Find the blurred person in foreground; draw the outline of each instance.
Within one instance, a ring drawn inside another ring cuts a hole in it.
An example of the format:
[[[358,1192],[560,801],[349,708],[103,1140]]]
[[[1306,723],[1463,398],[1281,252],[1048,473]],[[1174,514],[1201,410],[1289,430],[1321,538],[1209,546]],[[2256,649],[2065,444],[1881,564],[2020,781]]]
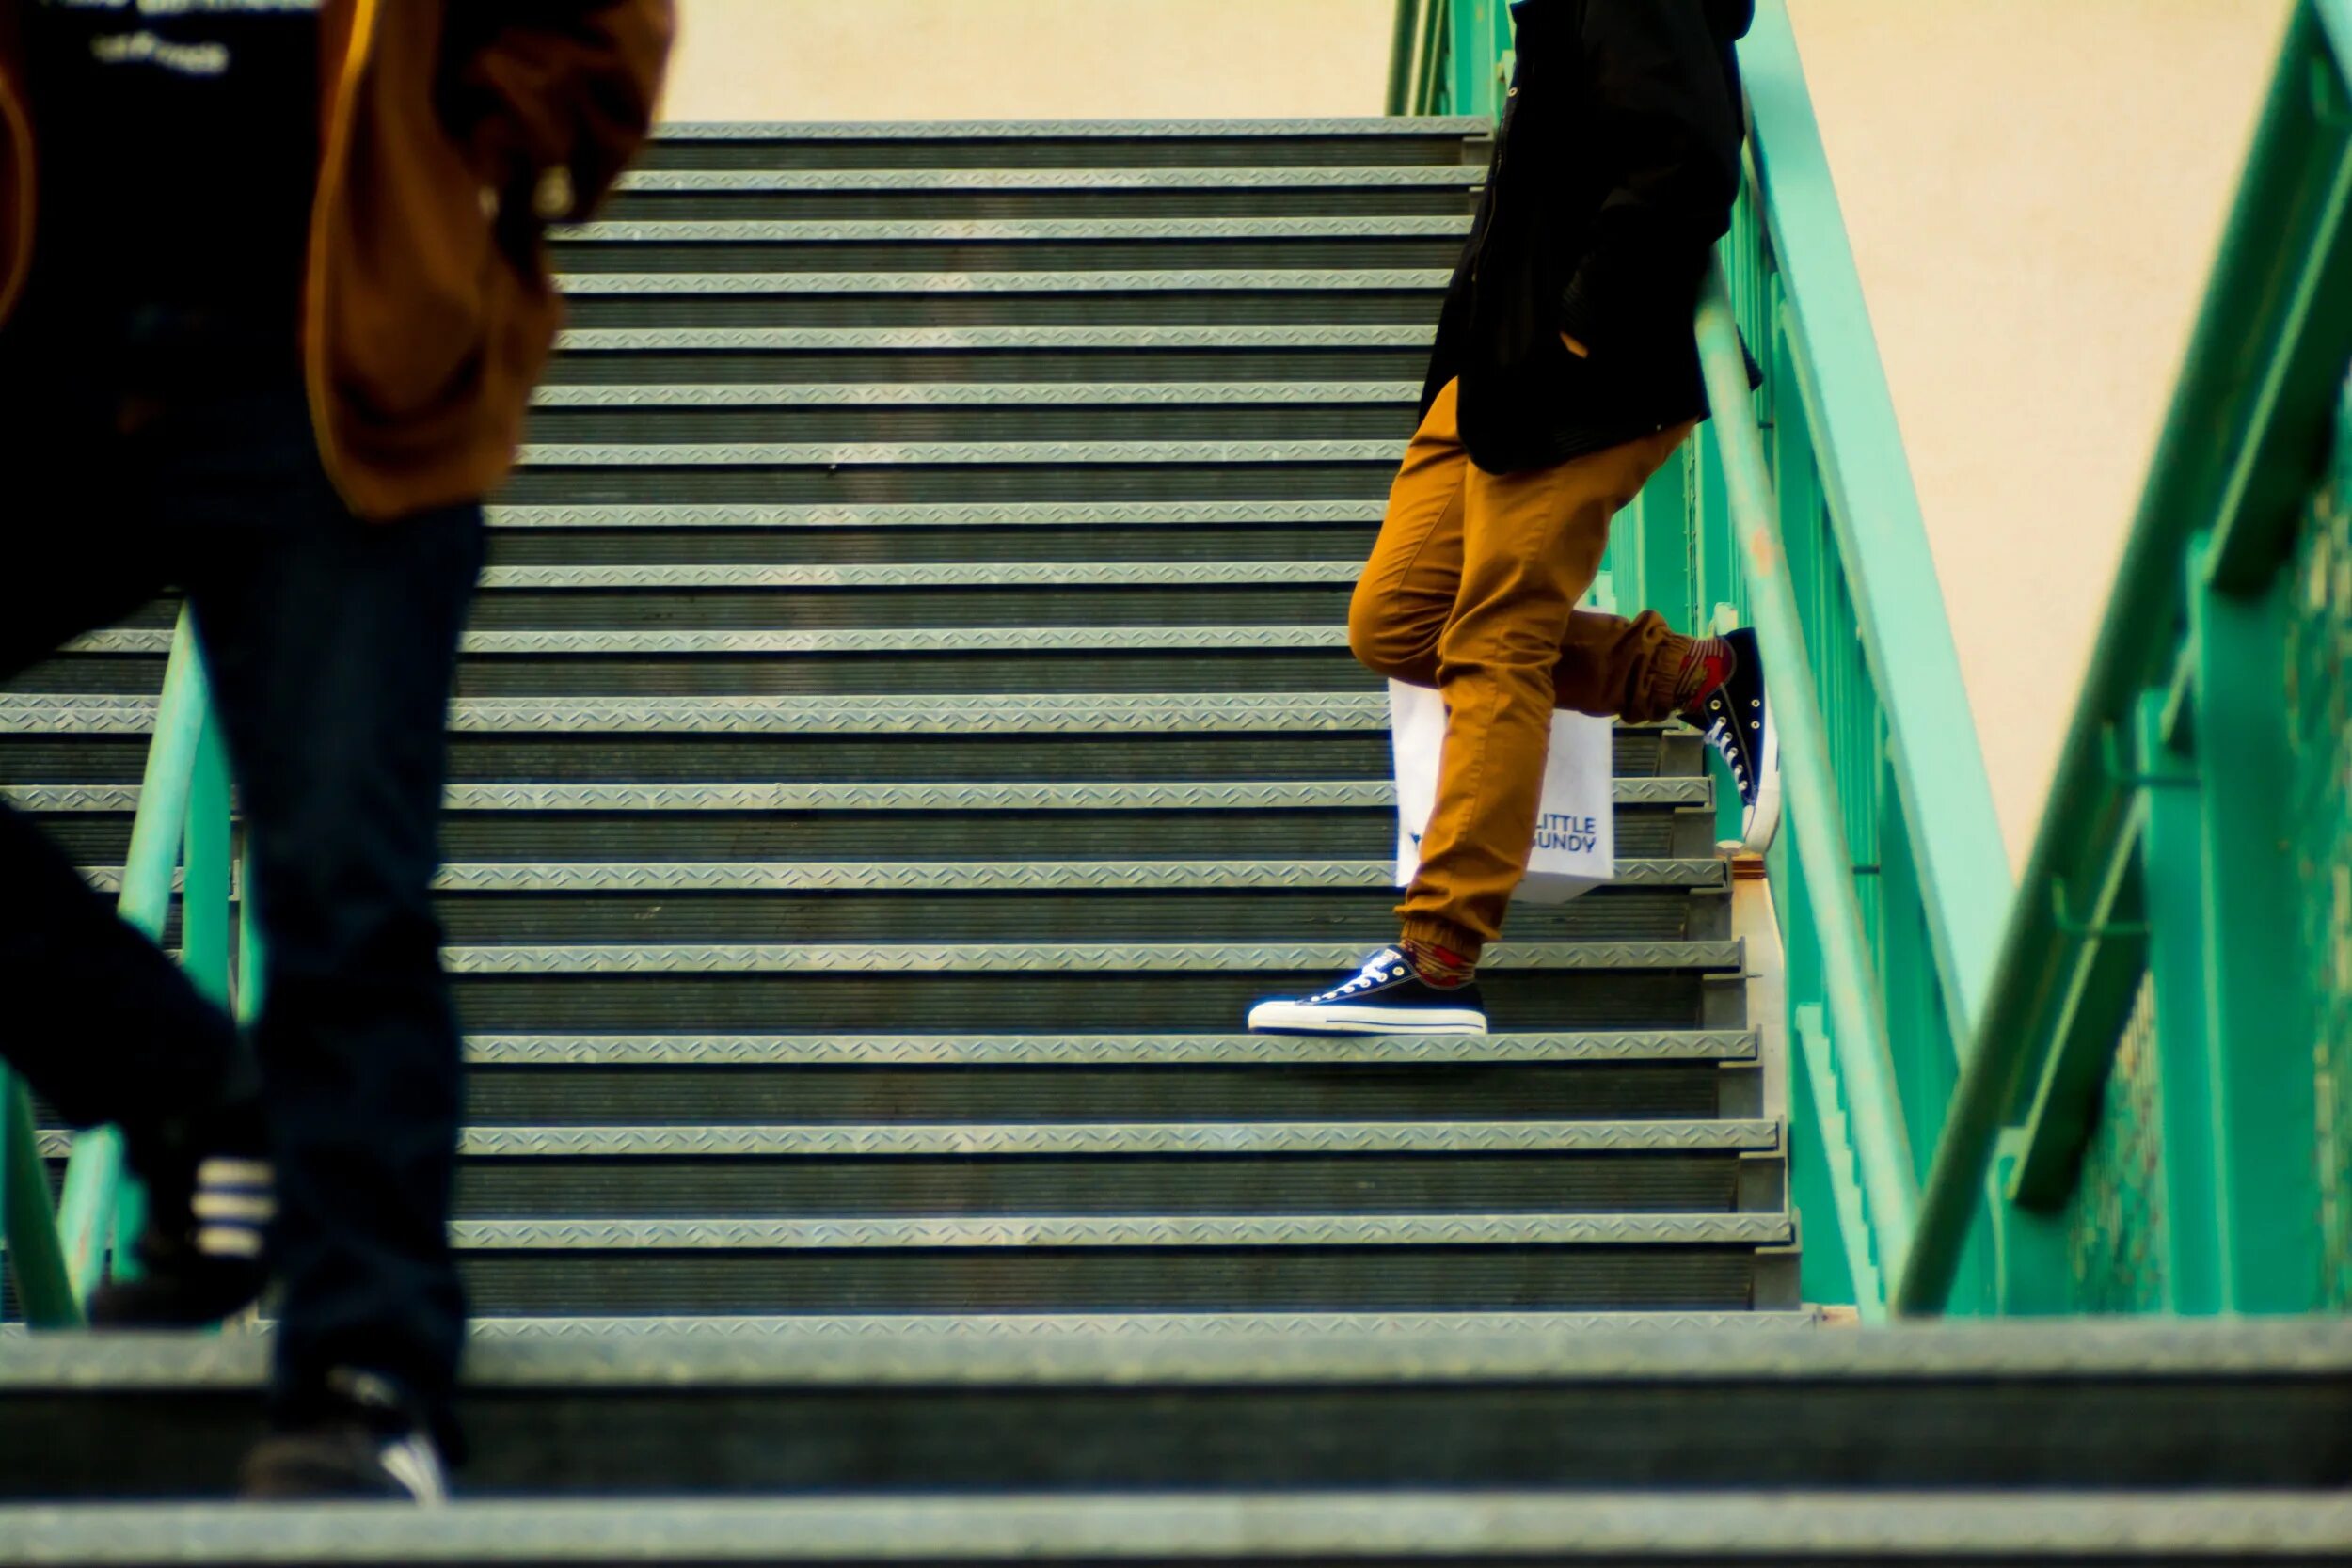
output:
[[[1516,65],[1480,207],[1443,309],[1421,413],[1349,613],[1351,648],[1373,672],[1442,692],[1448,714],[1436,805],[1400,914],[1401,939],[1311,996],[1265,1000],[1248,1015],[1252,1030],[1306,1033],[1485,1033],[1488,1022],[1475,970],[1529,864],[1554,708],[1651,723],[1679,715],[1704,731],[1730,767],[1747,811],[1751,848],[1771,832],[1765,801],[1776,761],[1754,633],[1699,640],[1676,634],[1655,612],[1629,620],[1577,609],[1597,578],[1613,517],[1672,456],[1708,409],[1692,327],[1700,287],[1739,191],[1746,117],[1734,45],[1753,23],[1753,0],[1518,0]]]
[[[78,878],[70,861],[18,814],[0,810],[0,974],[20,1010],[0,1050],[76,1126],[117,1121],[150,1203],[137,1279],[105,1286],[89,1305],[100,1327],[199,1325],[245,1309],[274,1276],[280,1289],[270,1434],[245,1463],[251,1496],[441,1497],[465,1307],[447,1236],[459,1115],[460,1052],[431,903],[453,663],[483,554],[483,499],[506,475],[560,316],[541,241],[545,224],[584,216],[647,134],[672,31],[671,0],[0,0],[0,462],[12,509],[9,570],[0,579],[0,673],[9,674],[176,586],[193,609],[247,831],[252,899],[269,955],[267,1000],[249,1042]]]

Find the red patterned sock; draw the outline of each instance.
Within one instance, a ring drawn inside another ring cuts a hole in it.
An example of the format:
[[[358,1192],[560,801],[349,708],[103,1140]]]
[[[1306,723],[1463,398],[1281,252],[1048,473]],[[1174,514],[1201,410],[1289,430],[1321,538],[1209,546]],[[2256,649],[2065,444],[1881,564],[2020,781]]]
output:
[[[1681,710],[1692,709],[1724,685],[1735,671],[1737,662],[1736,655],[1727,641],[1720,638],[1694,641],[1687,657],[1677,687],[1677,708]]]
[[[1432,943],[1408,939],[1400,945],[1422,983],[1440,990],[1458,989],[1470,983],[1475,978],[1476,961]]]

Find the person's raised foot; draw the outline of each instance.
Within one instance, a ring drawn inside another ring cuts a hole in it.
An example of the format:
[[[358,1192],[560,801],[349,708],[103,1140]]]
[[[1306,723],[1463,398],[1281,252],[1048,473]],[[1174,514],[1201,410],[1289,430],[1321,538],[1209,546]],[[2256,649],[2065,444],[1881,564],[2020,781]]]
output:
[[[1729,668],[1724,679],[1680,714],[1682,719],[1702,732],[1731,770],[1743,808],[1740,851],[1759,854],[1771,845],[1779,824],[1781,794],[1777,734],[1765,688],[1763,668],[1755,630],[1742,627],[1725,634],[1720,641],[1729,653]]]
[[[284,1421],[248,1453],[242,1471],[242,1497],[260,1501],[373,1500],[436,1505],[447,1502],[448,1487],[440,1452],[417,1407],[392,1381],[370,1372],[340,1370],[328,1375],[326,1390],[300,1418]]]
[[[1360,968],[1347,972],[1327,988],[1303,997],[1265,999],[1253,1006],[1247,1022],[1252,1032],[1336,1035],[1484,1035],[1487,1026],[1484,1004],[1474,981],[1442,988],[1422,978],[1401,948],[1390,948],[1374,955]]]
[[[135,1265],[96,1287],[86,1307],[91,1328],[103,1330],[196,1328],[216,1323],[254,1305],[267,1282],[266,1232],[276,1210],[274,1172],[268,1155],[265,1124],[258,1097],[250,1097],[199,1115],[125,1130],[125,1162],[146,1186],[147,1218],[135,1246]]]

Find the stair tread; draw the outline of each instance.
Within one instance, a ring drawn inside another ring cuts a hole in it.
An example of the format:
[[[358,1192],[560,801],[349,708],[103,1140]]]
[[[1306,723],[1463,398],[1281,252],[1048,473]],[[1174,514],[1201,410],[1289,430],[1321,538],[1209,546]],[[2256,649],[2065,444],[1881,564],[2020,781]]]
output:
[[[785,943],[578,944],[510,944],[445,947],[444,966],[453,974],[751,973],[804,974],[1241,972],[1336,970],[1361,962],[1364,949],[1354,943],[1255,944],[1137,942],[1134,943],[793,944]],[[1487,970],[1737,970],[1743,959],[1738,941],[1502,942],[1488,949],[1484,964]]]
[[[495,566],[483,573],[483,586],[487,590],[684,589],[835,589],[1324,584],[1354,584],[1362,570],[1360,562],[1310,560],[1209,562],[960,562],[824,565],[719,563],[656,563]]]
[[[1277,1492],[1254,1494],[925,1496],[463,1502],[441,1510],[366,1510],[364,1530],[350,1507],[133,1504],[0,1508],[0,1564],[313,1563],[321,1560],[416,1563],[590,1561],[809,1562],[1491,1560],[1645,1561],[1923,1560],[1941,1552],[1978,1561],[2310,1560],[2352,1552],[2352,1499],[2324,1492],[2019,1496],[2016,1492]]]
[[[1346,630],[1334,626],[1047,627],[889,627],[815,631],[695,629],[628,631],[543,628],[469,631],[462,641],[465,652],[475,655],[682,656],[687,655],[803,655],[1186,650],[1346,649]],[[65,654],[167,655],[173,634],[167,628],[129,628],[89,633],[65,645]]]
[[[1422,388],[1416,383],[1396,381],[1253,382],[1124,382],[1092,383],[739,384],[724,383],[560,384],[541,387],[533,395],[533,405],[544,408],[729,407],[936,407],[945,406],[1181,405],[1190,404],[1414,403]]]
[[[1016,1316],[1021,1330],[975,1335],[945,1325],[901,1334],[889,1325],[842,1335],[838,1324],[876,1323],[862,1316],[793,1320],[834,1326],[746,1334],[732,1327],[614,1329],[487,1329],[477,1335],[466,1370],[470,1386],[596,1386],[754,1380],[844,1384],[1193,1385],[1381,1382],[1442,1386],[1568,1384],[1590,1387],[1845,1386],[1883,1389],[1959,1382],[1990,1386],[2247,1383],[2352,1376],[2352,1322],[2335,1318],[2004,1320],[1797,1333],[1721,1333],[1713,1314],[1384,1313]],[[0,1358],[0,1388],[258,1386],[269,1363],[266,1335],[231,1333],[89,1337],[18,1334]],[[1101,1332],[1104,1322],[1170,1324],[1137,1335]],[[1806,1323],[1804,1314],[1776,1314],[1780,1324]]]
[[[1302,323],[1266,326],[1223,324],[1205,325],[1131,324],[1105,327],[1054,325],[828,327],[631,327],[566,329],[557,342],[558,352],[679,351],[921,351],[1096,349],[1125,351],[1166,349],[1242,350],[1296,348],[1426,349],[1435,340],[1435,327],[1414,325],[1337,325]]]
[[[493,529],[821,529],[1143,527],[1164,528],[1248,524],[1324,523],[1377,524],[1384,507],[1377,499],[1168,500],[1147,501],[889,503],[832,505],[603,503],[495,504],[486,513]]]
[[[1486,119],[1474,116],[1398,116],[1209,119],[1184,118],[1057,119],[670,121],[660,125],[654,138],[658,144],[709,141],[843,141],[970,140],[1264,138],[1278,140],[1336,136],[1361,138],[1370,143],[1414,136],[1442,135],[1485,136],[1493,129]]]
[[[1199,1123],[1073,1123],[1000,1125],[469,1127],[462,1133],[462,1151],[470,1156],[536,1157],[675,1156],[964,1158],[1164,1154],[1217,1155],[1602,1151],[1606,1152],[1772,1151],[1779,1148],[1780,1126],[1772,1120],[1687,1120],[1646,1121],[1358,1121]]]
[[[760,1250],[1184,1249],[1777,1246],[1792,1240],[1791,1223],[1785,1213],[1620,1214],[1449,1213],[1436,1214],[1256,1214],[1208,1216],[1187,1214],[964,1216],[790,1219],[719,1218],[474,1219],[453,1222],[451,1242],[459,1250],[706,1251]]]
[[[1079,440],[909,443],[681,443],[647,445],[611,443],[526,444],[519,452],[521,467],[728,466],[733,467],[848,467],[889,465],[1262,465],[1324,463],[1394,464],[1397,445],[1390,440],[1301,439],[1285,441],[1164,440],[1160,441]],[[501,586],[501,574],[527,568],[492,568],[485,586]],[[1351,582],[1361,563],[1347,562]]]
[[[866,1065],[961,1067],[1002,1064],[1093,1068],[1108,1065],[1384,1065],[1529,1062],[1749,1062],[1756,1058],[1757,1036],[1745,1030],[1495,1033],[1484,1036],[1327,1037],[1259,1035],[984,1035],[941,1036],[478,1035],[468,1040],[469,1058],[479,1065]]]
[[[556,245],[639,243],[749,243],[824,245],[859,242],[975,243],[1149,240],[1298,240],[1467,236],[1473,219],[1467,214],[1327,216],[1243,215],[1216,217],[1180,214],[1146,217],[1059,218],[750,219],[746,220],[608,218],[552,231]]]
[[[1173,811],[1390,810],[1394,806],[1394,786],[1384,781],[1216,783],[929,784],[505,784],[452,785],[445,796],[445,809],[465,812],[543,812],[653,813],[696,812]],[[141,787],[132,784],[0,785],[0,798],[23,810],[46,813],[135,811]],[[1619,806],[1692,807],[1713,804],[1712,782],[1705,777],[1615,779],[1614,793]]]
[[[1780,1124],[1767,1119],[1685,1118],[1639,1121],[1570,1120],[1565,1121],[1357,1120],[1209,1122],[1106,1122],[883,1124],[469,1126],[461,1132],[461,1153],[473,1158],[700,1158],[826,1159],[859,1158],[975,1159],[1100,1156],[1227,1156],[1598,1152],[1611,1154],[1778,1151]],[[44,1158],[70,1153],[71,1135],[49,1129],[40,1135]]]
[[[459,731],[803,732],[939,733],[963,730],[1011,733],[1349,731],[1387,733],[1389,708],[1383,692],[1342,692],[1263,694],[1107,694],[1075,693],[834,697],[480,698],[459,700],[451,708],[451,728]],[[0,733],[146,734],[159,701],[147,695],[0,693]]]
[[[724,271],[586,272],[559,274],[557,283],[567,295],[665,294],[681,295],[919,293],[924,294],[1068,293],[1256,291],[1318,293],[1345,290],[1443,290],[1451,279],[1452,268],[1152,268],[1077,270],[789,272],[757,273]]]
[[[1218,859],[1188,861],[735,862],[623,862],[451,863],[444,865],[433,884],[438,891],[469,893],[677,891],[682,892],[1003,892],[1017,891],[1391,889],[1396,885],[1394,860],[1249,861]],[[1715,889],[1728,885],[1728,863],[1716,858],[1618,860],[1611,887]],[[100,892],[119,892],[123,874],[120,866],[85,866],[80,875]]]
[[[1366,163],[1353,166],[1283,165],[1255,167],[1103,166],[771,169],[633,169],[620,178],[615,194],[723,194],[870,192],[1186,191],[1276,190],[1301,188],[1431,188],[1470,190],[1485,183],[1486,166],[1472,164],[1408,165]]]

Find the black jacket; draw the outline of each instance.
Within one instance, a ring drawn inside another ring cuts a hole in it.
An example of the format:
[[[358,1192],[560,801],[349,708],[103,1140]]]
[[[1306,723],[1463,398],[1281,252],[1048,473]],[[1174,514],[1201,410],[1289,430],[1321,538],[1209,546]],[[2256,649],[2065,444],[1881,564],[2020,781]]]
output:
[[[1734,45],[1753,22],[1754,0],[1517,0],[1517,66],[1477,218],[1443,309],[1422,409],[1458,377],[1460,431],[1471,459],[1488,472],[1512,472],[1553,465],[1704,416],[1708,408],[1691,319],[1713,245],[1726,230],[1740,183],[1745,112]],[[1590,348],[1590,358],[1574,356],[1560,341],[1564,330]]]

